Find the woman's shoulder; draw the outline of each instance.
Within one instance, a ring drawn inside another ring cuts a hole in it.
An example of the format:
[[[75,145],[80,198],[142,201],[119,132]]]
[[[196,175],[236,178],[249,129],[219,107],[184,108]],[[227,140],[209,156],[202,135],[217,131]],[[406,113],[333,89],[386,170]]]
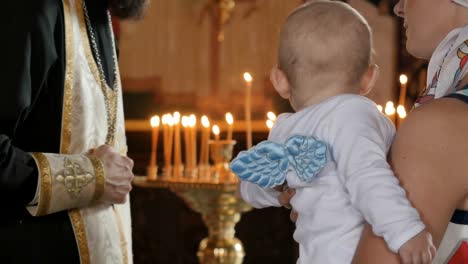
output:
[[[411,112],[398,130],[392,147],[391,158],[395,170],[404,180],[413,177],[423,180],[430,180],[434,183],[443,178],[448,185],[454,186],[459,185],[461,192],[468,191],[468,174],[464,168],[466,165],[468,154],[468,140],[466,140],[468,135],[468,104],[456,99],[450,98],[438,99],[419,107]]]
[[[462,101],[454,98],[443,98],[434,100],[417,108],[411,112],[401,126],[401,133],[412,135],[413,134],[419,134],[424,131],[424,134],[430,136],[443,136],[460,134],[460,136],[467,135],[468,129],[468,105]]]

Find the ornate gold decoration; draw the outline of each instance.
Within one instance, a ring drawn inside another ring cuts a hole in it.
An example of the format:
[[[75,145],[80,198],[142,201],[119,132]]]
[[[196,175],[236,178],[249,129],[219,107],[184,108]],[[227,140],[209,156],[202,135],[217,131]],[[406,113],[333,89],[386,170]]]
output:
[[[95,79],[99,84],[105,100],[108,132],[106,138],[106,144],[113,146],[115,139],[115,133],[117,122],[117,117],[118,95],[120,88],[120,80],[118,68],[118,64],[115,53],[116,51],[112,36],[112,45],[114,57],[115,77],[113,90],[106,82],[103,76],[100,76],[100,70],[94,58],[90,45],[89,46],[90,40],[86,24],[85,15],[83,8],[83,0],[76,0],[76,8],[78,16],[81,34],[86,57],[88,64]],[[109,27],[112,35],[111,23],[109,20]]]
[[[179,178],[174,180],[169,179],[149,180],[145,177],[135,177],[134,185],[147,188],[168,188],[180,197],[195,211],[201,213],[203,219],[208,228],[209,232],[208,237],[202,240],[197,254],[201,264],[241,264],[245,255],[241,241],[235,237],[235,226],[240,219],[242,213],[251,210],[250,206],[240,199],[236,197],[237,179],[229,169],[224,164],[232,158],[232,148],[235,141],[218,141],[216,145],[216,151],[213,157],[216,165],[206,172],[203,172],[210,175],[198,175],[199,180],[183,178]],[[217,179],[214,181],[202,181],[207,176],[212,179],[216,175]]]
[[[74,231],[75,236],[77,243],[78,248],[80,257],[80,263],[83,264],[89,264],[90,262],[90,255],[86,235],[84,223],[81,215],[79,209],[74,209],[69,211],[69,215]]]
[[[85,21],[83,7],[83,0],[63,0],[66,41],[66,70],[64,96],[64,107],[62,121],[62,126],[61,144],[60,153],[69,155],[71,142],[71,117],[72,111],[73,73],[74,63],[73,59],[74,43],[78,40],[73,40],[72,7],[76,8],[77,16],[81,35],[85,53],[88,64],[95,79],[99,83],[104,96],[107,115],[108,130],[105,143],[109,145],[114,145],[117,122],[118,97],[120,89],[120,76],[117,65],[117,61],[115,53],[115,45],[113,42],[114,62],[116,69],[115,89],[112,89],[100,79],[98,68],[92,54]],[[86,227],[82,216],[79,209],[73,209],[68,212],[74,231],[76,241],[78,246],[81,264],[90,264],[90,255],[86,233]],[[94,169],[96,183],[92,201],[98,200],[103,195],[105,179],[103,167],[100,161],[91,159]],[[68,183],[72,185],[71,194],[79,193],[78,185],[83,187],[89,177],[86,172],[80,171],[73,171],[72,179],[70,177]],[[129,262],[126,247],[122,252],[125,263]],[[63,178],[56,178],[59,182],[61,179],[64,185],[67,181],[64,170]],[[121,237],[124,235],[121,225],[120,227]]]
[[[82,189],[95,180],[95,176],[90,172],[84,171],[80,164],[76,163],[72,161],[67,158],[64,158],[64,169],[55,176],[55,180],[59,183],[65,186],[67,191],[73,199],[77,199]]]
[[[214,167],[212,170],[212,174],[216,183],[220,180],[225,181],[236,180],[236,177],[231,172],[229,168],[229,161],[231,160],[233,153],[233,148],[236,143],[234,140],[230,141],[226,140],[218,141],[211,140],[209,142],[211,159],[212,159],[214,163]]]
[[[217,263],[230,264],[241,264],[245,255],[244,249],[241,241],[235,237],[235,226],[240,219],[242,213],[251,210],[251,207],[235,196],[237,182],[225,183],[204,183],[177,181],[179,182],[162,180],[152,181],[147,181],[145,177],[135,177],[134,184],[137,186],[149,188],[168,188],[180,197],[195,211],[201,214],[204,221],[208,228],[209,232],[209,236],[201,241],[197,255],[201,264],[213,264]]]
[[[95,186],[95,190],[92,199],[92,203],[97,202],[102,196],[104,192],[105,181],[105,177],[103,165],[101,161],[98,158],[94,157],[89,157],[90,160],[93,165],[95,176],[96,181]]]
[[[61,145],[60,152],[67,155],[70,151],[71,137],[71,124],[72,102],[74,60],[73,47],[74,42],[73,38],[72,15],[71,11],[70,0],[63,0],[65,29],[66,55],[66,68],[64,90],[64,97],[62,119],[62,124]],[[90,255],[83,220],[78,209],[74,209],[69,211],[68,214],[72,225],[79,252],[81,264],[90,264]]]
[[[65,33],[66,37],[65,39],[66,45],[66,67],[64,87],[63,109],[62,118],[62,123],[61,142],[60,153],[69,153],[70,149],[71,141],[71,125],[72,103],[73,79],[74,61],[73,36],[73,32],[71,14],[71,8],[69,0],[63,0],[64,12]]]
[[[37,208],[36,216],[40,216],[47,215],[50,206],[52,195],[51,174],[50,165],[45,155],[41,153],[32,153],[32,155],[36,161],[39,171],[40,190],[39,199],[38,210]]]

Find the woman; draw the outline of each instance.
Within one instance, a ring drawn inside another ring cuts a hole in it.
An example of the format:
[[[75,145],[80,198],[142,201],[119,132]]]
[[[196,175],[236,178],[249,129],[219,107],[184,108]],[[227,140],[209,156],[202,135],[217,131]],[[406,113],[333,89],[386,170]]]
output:
[[[399,130],[395,139],[390,156],[394,169],[414,206],[418,209],[432,236],[438,251],[433,263],[468,263],[468,258],[463,258],[463,252],[468,253],[468,243],[464,243],[464,239],[468,240],[468,170],[464,167],[468,160],[468,142],[466,138],[468,134],[468,68],[465,63],[468,58],[465,54],[468,50],[468,0],[400,0],[396,5],[394,10],[397,15],[404,18],[407,38],[407,49],[415,57],[429,60],[428,88],[418,100],[416,106]],[[371,228],[367,225],[354,259],[354,263],[400,263],[398,256],[390,252],[382,239],[373,235]],[[286,206],[293,192],[285,192],[279,200]],[[428,263],[427,260],[414,258],[401,261],[405,263]]]

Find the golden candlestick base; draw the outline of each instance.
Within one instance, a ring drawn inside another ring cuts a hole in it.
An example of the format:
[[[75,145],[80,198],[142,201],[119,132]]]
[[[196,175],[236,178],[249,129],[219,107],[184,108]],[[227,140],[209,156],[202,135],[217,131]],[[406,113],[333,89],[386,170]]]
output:
[[[209,236],[201,241],[198,253],[197,253],[200,263],[213,264],[218,263],[241,264],[245,255],[242,243],[235,236],[235,226],[240,219],[242,213],[250,210],[249,206],[239,199],[235,197],[235,185],[230,184],[219,187],[222,188],[205,188],[202,186],[187,189],[183,188],[174,188],[174,191],[185,200],[188,205],[194,210],[201,213],[203,219],[209,230]]]
[[[204,221],[208,228],[209,232],[209,236],[201,241],[197,255],[201,264],[238,264],[242,263],[245,253],[241,241],[235,237],[235,226],[240,219],[242,213],[251,210],[251,207],[236,196],[237,181],[215,183],[203,182],[198,182],[188,179],[184,179],[180,181],[168,180],[158,180],[154,181],[148,180],[144,177],[135,177],[134,182],[135,186],[150,188],[168,188],[184,200],[191,209],[201,214]]]
[[[197,170],[199,174],[196,178],[184,178],[176,180],[170,177],[156,180],[148,180],[144,177],[135,177],[134,182],[136,186],[148,188],[168,188],[184,200],[190,208],[200,213],[209,231],[209,236],[201,241],[197,255],[201,264],[241,264],[245,255],[241,241],[235,237],[235,226],[240,219],[242,213],[249,211],[251,207],[243,201],[235,196],[238,182],[234,174],[230,171],[228,166],[232,156],[232,151],[235,141],[214,141],[209,143],[212,149],[212,158],[215,163],[211,168],[205,165],[200,166]]]

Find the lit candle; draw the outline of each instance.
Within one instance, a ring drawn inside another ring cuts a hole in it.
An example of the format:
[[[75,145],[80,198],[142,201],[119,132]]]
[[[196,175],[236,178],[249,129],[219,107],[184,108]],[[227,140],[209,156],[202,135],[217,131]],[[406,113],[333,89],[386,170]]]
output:
[[[395,110],[394,103],[390,101],[386,103],[385,109],[385,113],[391,120],[395,125]]]
[[[404,106],[405,106],[406,95],[407,91],[407,86],[408,78],[406,75],[402,74],[403,75],[400,75],[399,79],[401,87],[400,88],[400,92],[398,104]]]
[[[182,125],[184,129],[184,133],[185,151],[185,158],[186,168],[190,167],[190,136],[189,119],[187,116],[183,116],[182,119]]]
[[[163,129],[163,143],[164,157],[163,155],[164,160],[164,164],[166,167],[167,163],[167,159],[168,145],[167,140],[168,142],[168,115],[166,114],[164,114],[161,121]]]
[[[220,147],[219,143],[220,135],[220,129],[218,125],[214,125],[212,128],[212,129],[215,139],[213,143],[213,146],[211,156],[216,167],[216,171],[213,175],[214,179],[213,180],[217,182],[217,180],[218,182],[220,177],[219,174],[219,169],[218,165],[220,164],[220,156],[223,154],[221,154],[219,149]]]
[[[190,163],[192,167],[195,167],[196,163],[197,144],[197,139],[196,134],[197,136],[197,130],[196,126],[197,120],[196,116],[193,114],[189,117],[190,124],[191,138],[190,140],[191,144],[191,163]]]
[[[168,128],[167,124],[168,120],[167,118],[167,114],[164,114],[162,117],[161,121],[163,130],[163,139],[164,155],[166,155],[166,148],[167,142],[166,142],[168,138]]]
[[[164,135],[164,150],[165,156],[164,154],[165,166],[166,172],[169,172],[171,168],[172,155],[172,151],[173,129],[173,117],[169,114],[167,114],[163,116],[163,120],[164,130],[163,129]]]
[[[232,141],[233,136],[233,127],[234,119],[231,113],[227,112],[225,116],[227,124],[228,124],[227,139],[228,141]]]
[[[202,127],[203,125],[202,136],[201,144],[200,159],[200,164],[202,165],[206,165],[208,164],[209,154],[209,147],[208,143],[210,135],[210,124],[209,120],[207,116],[203,116],[201,119]]]
[[[159,116],[154,116],[150,119],[150,123],[152,128],[152,141],[151,152],[149,168],[149,173],[150,179],[155,179],[156,177],[156,170],[155,170],[157,162],[157,147],[159,131],[160,120]]]
[[[266,121],[266,126],[267,126],[269,130],[271,130],[274,124],[274,121],[270,119],[269,119],[267,120]]]
[[[176,171],[177,169],[177,173],[179,173],[181,165],[181,147],[180,128],[180,113],[176,111],[173,115],[174,129],[174,166]]]
[[[246,83],[246,87],[245,106],[245,112],[246,132],[246,137],[247,149],[250,149],[252,146],[252,133],[251,112],[251,105],[252,87],[252,83],[253,79],[250,73],[246,72],[245,74],[244,72],[244,79]]]
[[[274,120],[275,122],[277,117],[276,114],[270,111],[270,112],[267,113],[267,118],[272,121],[274,122]]]
[[[213,133],[215,137],[215,141],[219,141],[220,129],[218,125],[213,125],[212,130]]]

